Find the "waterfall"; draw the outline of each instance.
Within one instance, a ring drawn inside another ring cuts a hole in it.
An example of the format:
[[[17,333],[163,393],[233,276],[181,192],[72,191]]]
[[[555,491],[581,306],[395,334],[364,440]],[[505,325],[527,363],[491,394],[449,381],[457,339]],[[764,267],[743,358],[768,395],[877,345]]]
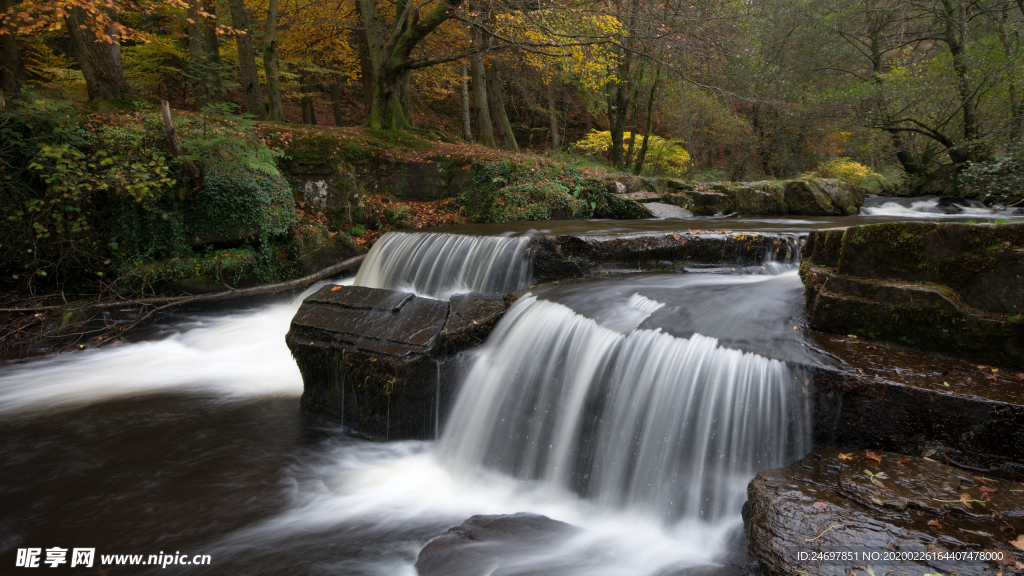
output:
[[[532,261],[527,252],[530,241],[529,237],[500,237],[472,236],[438,233],[414,233],[392,232],[386,234],[375,243],[359,270],[354,285],[410,291],[423,296],[445,299],[456,293],[475,292],[498,295],[528,287],[532,279]]]
[[[658,304],[646,298],[631,298],[626,307],[634,313],[632,325],[620,333],[574,312],[570,308],[529,295],[519,300],[497,327],[464,382],[439,446],[439,453],[455,467],[495,469],[522,480],[571,491],[610,507],[640,510],[672,520],[690,517],[714,520],[739,513],[748,480],[757,470],[775,467],[806,453],[810,443],[808,395],[803,375],[779,361],[719,346],[718,340],[697,334],[683,340],[656,330],[634,329]]]

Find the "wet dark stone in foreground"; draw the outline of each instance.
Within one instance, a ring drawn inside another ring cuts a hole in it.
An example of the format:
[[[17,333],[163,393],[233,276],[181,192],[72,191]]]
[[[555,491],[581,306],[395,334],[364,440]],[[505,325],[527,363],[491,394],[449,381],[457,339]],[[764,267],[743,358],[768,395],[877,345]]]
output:
[[[353,286],[326,286],[305,299],[293,320],[286,341],[302,373],[304,388],[301,403],[303,411],[338,422],[362,434],[386,439],[433,438],[439,428],[440,405],[452,392],[442,389],[442,364],[454,354],[483,342],[506,308],[502,299],[475,294],[454,296],[451,302],[419,297],[405,292]]]
[[[916,576],[934,572],[959,575],[1017,573],[1024,568],[1024,552],[1011,544],[1024,534],[1024,485],[978,476],[935,461],[888,452],[832,449],[820,450],[787,467],[760,472],[748,485],[748,500],[742,510],[750,551],[760,564],[749,570],[766,576],[825,575],[874,574],[878,576],[893,572]],[[939,555],[951,552],[985,552],[991,559],[949,560]],[[822,553],[857,554],[855,559],[820,559]],[[871,453],[881,461],[867,457]]]
[[[420,552],[415,566],[419,576],[477,576],[483,574],[541,574],[546,572],[508,570],[508,565],[533,552],[540,552],[557,546],[558,541],[571,537],[580,531],[578,527],[540,515],[525,513],[508,515],[476,515],[429,542]]]

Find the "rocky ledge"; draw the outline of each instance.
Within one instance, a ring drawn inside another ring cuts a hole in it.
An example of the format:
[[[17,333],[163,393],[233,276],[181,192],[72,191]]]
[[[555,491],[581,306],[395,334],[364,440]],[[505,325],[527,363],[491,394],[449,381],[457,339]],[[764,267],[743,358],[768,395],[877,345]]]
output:
[[[750,483],[743,515],[750,551],[758,562],[749,572],[770,576],[853,574],[880,575],[892,573],[917,576],[935,573],[966,575],[1016,572],[1024,568],[1024,485],[978,476],[933,460],[880,451],[829,449],[816,451],[791,466],[760,472]],[[973,559],[950,557],[956,553],[975,553]]]
[[[689,268],[698,268],[732,266],[758,266],[770,262],[796,262],[799,258],[802,239],[795,235],[750,233],[714,232],[709,231],[601,236],[584,236],[564,235],[535,237],[531,243],[534,261],[534,276],[537,282],[548,282],[565,279],[587,277],[606,272],[681,272]]]
[[[637,190],[626,194],[627,198],[645,202],[658,202],[678,206],[698,216],[738,213],[746,215],[796,215],[837,216],[857,214],[865,199],[865,191],[834,179],[806,178],[782,181],[704,183],[694,184],[676,180],[657,180],[650,183],[658,192]]]
[[[1024,369],[1024,224],[892,223],[811,232],[805,247],[801,270],[812,327],[820,330],[901,344],[913,348],[998,366]]]
[[[475,294],[455,295],[449,301],[435,300],[397,291],[351,286],[326,286],[305,300],[293,319],[286,341],[302,373],[304,388],[301,403],[303,411],[341,423],[362,434],[383,439],[416,438],[433,438],[439,427],[439,418],[451,392],[444,387],[443,366],[458,352],[482,343],[507,308],[503,299]]]

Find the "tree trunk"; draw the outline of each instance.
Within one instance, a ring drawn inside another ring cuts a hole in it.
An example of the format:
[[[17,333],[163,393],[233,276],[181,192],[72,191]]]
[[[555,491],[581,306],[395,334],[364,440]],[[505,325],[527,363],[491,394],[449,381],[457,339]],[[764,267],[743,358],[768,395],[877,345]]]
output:
[[[192,21],[187,24],[188,47],[191,63],[190,69],[191,81],[195,97],[194,106],[197,111],[202,109],[209,100],[209,87],[203,47],[203,20],[199,13],[200,4],[198,0],[190,0],[188,7],[188,19]]]
[[[415,128],[414,115],[414,104],[412,96],[411,81],[411,74],[408,70],[402,73],[402,77],[398,84],[399,88],[399,99],[402,109],[403,115],[409,128]]]
[[[344,109],[342,105],[341,86],[341,82],[335,82],[330,85],[330,92],[332,109],[335,125],[340,127],[344,125]]]
[[[249,16],[245,6],[244,0],[229,0],[233,28],[244,31],[244,34],[239,34],[235,36],[239,59],[239,76],[245,99],[246,112],[263,121],[267,115],[257,70],[254,47],[249,25]]]
[[[223,92],[222,71],[219,40],[216,30],[216,20],[206,18],[203,29],[203,40],[205,55],[205,61],[210,88],[209,95],[211,101],[221,101]],[[204,12],[212,15],[216,15],[216,3],[212,0],[204,0]]]
[[[87,14],[83,9],[76,7],[71,9],[65,20],[71,40],[71,45],[76,59],[79,63],[86,81],[89,100],[93,102],[100,100],[117,100],[131,94],[131,90],[125,80],[120,62],[115,60],[113,52],[108,43],[97,41],[91,30],[81,28],[86,24]]]
[[[281,97],[280,83],[276,50],[276,33],[279,5],[279,0],[269,0],[263,51],[264,59],[264,64],[269,102],[268,119],[272,121],[285,121]]]
[[[608,114],[611,138],[610,159],[614,168],[622,168],[624,161],[624,130],[628,104],[625,97],[626,91],[625,82],[621,79],[609,88],[610,93],[608,99]]]
[[[464,62],[461,66],[461,109],[462,119],[463,141],[470,143],[473,141],[470,107],[469,88],[469,73],[466,65]]]
[[[311,93],[313,89],[307,75],[303,74],[300,81],[301,96],[300,101],[302,112],[302,123],[308,125],[317,125],[317,121]]]
[[[653,120],[653,110],[657,92],[657,88],[660,82],[660,64],[656,69],[651,87],[645,115],[645,131],[640,150],[635,163],[634,170],[637,175],[641,175],[648,149],[649,139],[652,132]],[[694,160],[691,156],[691,165]]]
[[[489,147],[494,147],[494,131],[487,100],[486,71],[482,54],[478,53],[473,55],[471,60],[473,103],[476,120],[477,143]],[[474,28],[473,37],[475,46],[482,49],[483,43],[482,33]]]
[[[547,83],[548,116],[549,114],[549,128],[552,150],[559,150],[561,147],[561,141],[559,131],[559,126],[557,109],[556,105],[555,92],[553,86],[553,81]]]
[[[404,59],[402,55],[386,51],[386,43],[384,31],[374,0],[358,0],[357,4],[364,26],[368,55],[373,73],[370,79],[372,90],[370,106],[369,126],[374,129],[402,130],[411,127],[403,109],[403,85],[407,79],[408,71],[402,66]],[[396,24],[400,29],[396,32],[400,35],[406,27],[405,21]],[[404,5],[400,3],[397,9],[401,13]]]
[[[402,0],[396,3],[395,9],[398,16],[390,33],[386,34],[374,0],[357,0],[356,4],[362,20],[367,46],[367,50],[373,72],[372,78],[373,92],[368,125],[374,129],[400,130],[412,127],[407,111],[411,112],[412,105],[409,73],[413,70],[439,63],[446,60],[423,60],[416,62],[410,61],[410,55],[419,43],[440,25],[454,17],[461,0],[445,0],[434,5],[424,17],[420,18],[420,8]]]
[[[972,84],[969,66],[967,44],[968,40],[966,7],[959,0],[942,0],[946,22],[944,39],[952,57],[957,86],[963,117],[963,133],[965,141],[962,146],[950,148],[950,156],[959,171],[964,162],[977,160],[978,151],[979,123],[977,115],[977,103]]]
[[[9,97],[15,97],[20,94],[22,87],[26,80],[26,72],[17,44],[15,36],[11,34],[0,34],[0,92],[5,93]],[[0,12],[6,12],[15,0],[0,0]]]
[[[518,152],[519,148],[510,124],[504,104],[501,83],[496,67],[490,62],[486,67],[487,93],[490,114],[493,120],[496,139],[500,141],[502,147],[507,150]]]

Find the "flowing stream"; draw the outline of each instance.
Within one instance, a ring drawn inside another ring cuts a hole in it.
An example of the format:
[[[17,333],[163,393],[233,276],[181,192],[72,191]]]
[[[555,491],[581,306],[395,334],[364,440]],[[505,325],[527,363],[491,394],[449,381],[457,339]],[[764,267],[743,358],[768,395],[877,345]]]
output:
[[[409,575],[424,543],[474,514],[539,513],[585,529],[503,567],[500,574],[670,575],[698,566],[737,575],[745,557],[739,509],[746,483],[756,470],[784,463],[808,449],[807,382],[795,363],[828,362],[798,328],[802,318],[802,287],[792,263],[684,274],[637,274],[535,287],[508,312],[484,347],[466,356],[470,367],[441,438],[435,442],[367,442],[298,414],[302,381],[283,337],[305,293],[277,303],[183,313],[135,343],[0,365],[0,566],[13,566],[15,550],[24,547],[95,547],[98,554],[210,554],[211,566],[121,568],[110,573]],[[368,286],[395,287],[438,298],[469,289],[497,294],[531,285],[525,227],[464,228],[495,235],[479,238],[433,233],[390,234],[379,242],[353,282]],[[730,228],[795,232],[836,224],[835,219],[729,219]],[[669,221],[633,222],[571,222],[562,232],[662,229]],[[530,223],[549,227],[543,233],[560,233],[558,223]],[[682,227],[677,229],[712,227],[708,220]],[[46,568],[48,575],[75,571]]]

